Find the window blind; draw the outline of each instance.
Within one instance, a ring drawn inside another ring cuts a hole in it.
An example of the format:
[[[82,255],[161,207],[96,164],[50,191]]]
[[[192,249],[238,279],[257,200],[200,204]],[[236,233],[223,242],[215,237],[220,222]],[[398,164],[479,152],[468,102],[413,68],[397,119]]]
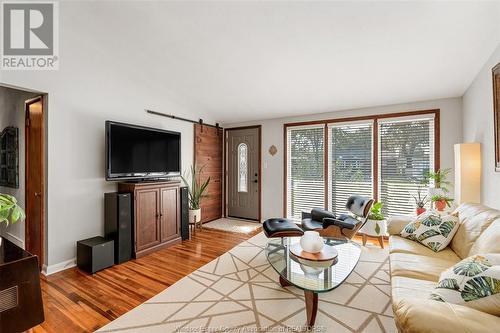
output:
[[[360,195],[368,197],[373,197],[373,176],[372,172],[373,160],[373,121],[359,123],[347,123],[330,125],[329,130],[329,138],[330,144],[329,155],[329,176],[330,180],[329,195],[330,201],[329,209],[337,213],[346,213],[346,205],[348,198],[352,195]]]
[[[384,202],[383,213],[389,216],[413,214],[415,210],[415,203],[412,195],[416,194],[425,174],[429,171],[434,169],[434,119],[429,117],[421,119],[403,119],[384,120],[379,123],[379,185],[380,201]]]
[[[288,128],[287,133],[287,183],[287,217],[292,218],[300,219],[302,210],[310,211],[314,207],[324,207],[324,149],[325,145],[324,138],[324,125],[319,126],[301,127]]]

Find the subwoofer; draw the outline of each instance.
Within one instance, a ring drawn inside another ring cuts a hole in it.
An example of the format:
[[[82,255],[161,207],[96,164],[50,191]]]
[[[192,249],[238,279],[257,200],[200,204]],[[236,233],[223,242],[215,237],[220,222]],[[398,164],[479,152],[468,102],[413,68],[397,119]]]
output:
[[[181,215],[180,213],[181,219],[181,234],[182,240],[186,240],[189,239],[189,213],[188,192],[188,188],[186,187],[182,187],[180,188],[181,198]]]
[[[105,238],[114,240],[114,248],[115,264],[119,264],[127,261],[131,259],[132,253],[132,197],[130,193],[115,193],[105,193]]]

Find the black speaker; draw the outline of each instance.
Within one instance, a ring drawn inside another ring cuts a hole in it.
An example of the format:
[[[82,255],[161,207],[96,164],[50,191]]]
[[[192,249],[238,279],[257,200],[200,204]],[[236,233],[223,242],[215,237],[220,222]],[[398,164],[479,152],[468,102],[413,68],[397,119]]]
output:
[[[181,198],[181,215],[180,213],[181,219],[181,234],[182,240],[186,240],[189,239],[189,213],[188,192],[188,188],[186,187],[182,187],[180,188]]]
[[[80,269],[92,274],[103,269],[113,266],[114,252],[113,240],[98,236],[84,240],[82,240],[77,242],[77,265]]]
[[[132,194],[128,193],[118,193],[105,193],[105,238],[114,240],[115,265],[131,260],[132,252]]]

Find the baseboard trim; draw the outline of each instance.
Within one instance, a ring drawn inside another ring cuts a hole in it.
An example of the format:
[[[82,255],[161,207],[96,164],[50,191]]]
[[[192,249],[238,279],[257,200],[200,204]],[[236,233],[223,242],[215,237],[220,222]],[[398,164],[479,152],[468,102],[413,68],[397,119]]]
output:
[[[52,265],[43,265],[42,269],[42,273],[46,276],[65,270],[76,266],[76,258],[75,258],[65,261]]]

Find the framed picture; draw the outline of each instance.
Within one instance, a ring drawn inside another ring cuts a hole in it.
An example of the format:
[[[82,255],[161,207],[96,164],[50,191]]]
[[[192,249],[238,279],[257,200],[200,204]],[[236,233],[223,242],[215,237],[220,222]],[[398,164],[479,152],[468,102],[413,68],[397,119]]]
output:
[[[19,132],[18,128],[12,127],[6,127],[0,134],[0,186],[4,186],[14,188],[19,188]]]
[[[500,63],[494,67],[492,71],[493,77],[493,100],[494,118],[494,122],[495,152],[495,171],[500,172]]]

